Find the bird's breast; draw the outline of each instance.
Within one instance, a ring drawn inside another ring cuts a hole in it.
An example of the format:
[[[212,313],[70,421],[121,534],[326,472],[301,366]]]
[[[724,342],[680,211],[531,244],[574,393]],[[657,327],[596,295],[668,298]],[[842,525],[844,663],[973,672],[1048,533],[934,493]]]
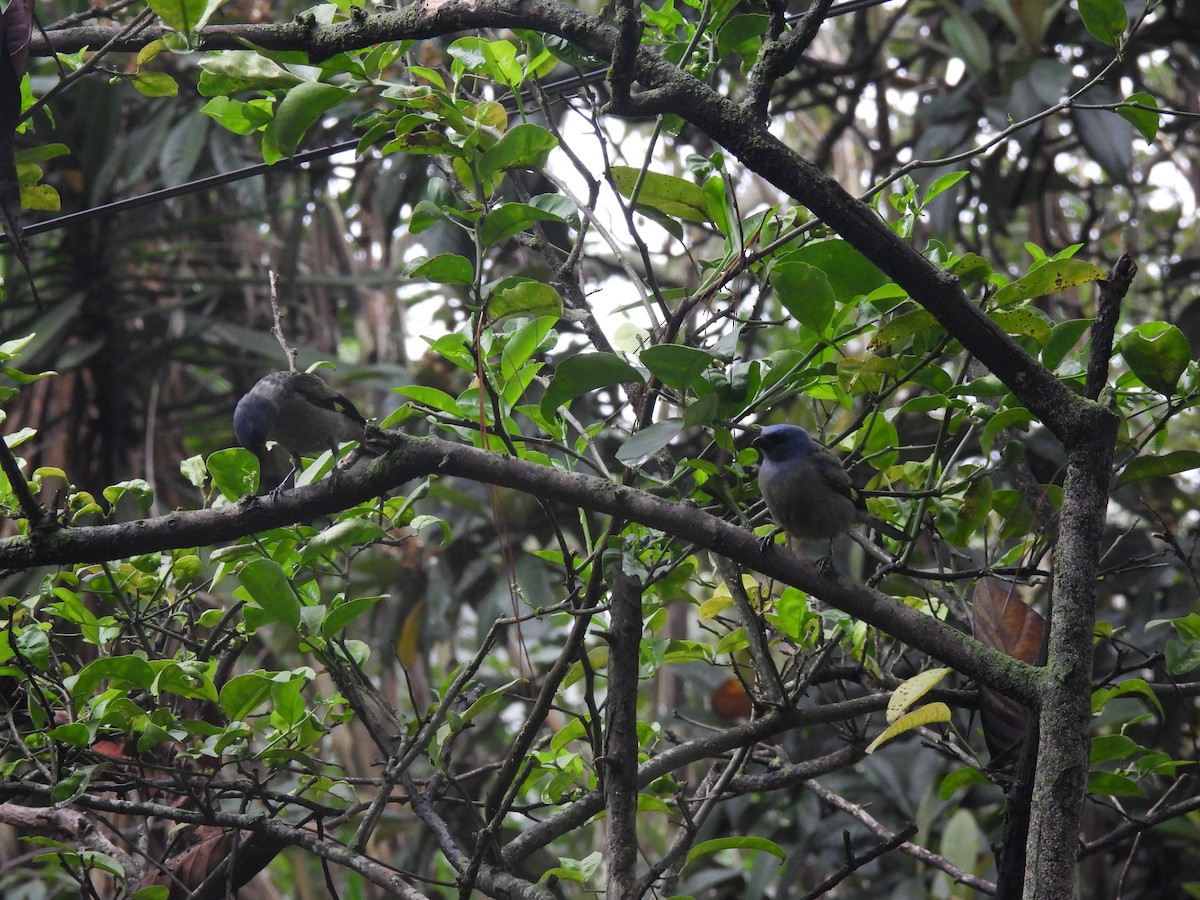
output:
[[[793,465],[785,464],[765,464],[760,468],[759,483],[761,493],[775,522],[791,535],[803,539],[830,539],[846,532],[855,521],[856,510],[851,497],[834,490],[813,466],[806,463]]]

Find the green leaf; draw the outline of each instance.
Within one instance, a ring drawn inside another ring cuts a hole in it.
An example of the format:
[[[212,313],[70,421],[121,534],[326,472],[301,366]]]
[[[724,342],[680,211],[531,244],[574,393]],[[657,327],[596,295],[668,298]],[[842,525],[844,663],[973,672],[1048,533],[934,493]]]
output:
[[[56,189],[50,185],[44,183],[20,187],[20,204],[23,209],[55,212],[61,209],[61,199]]]
[[[271,696],[271,711],[270,720],[273,725],[286,729],[296,727],[306,716],[307,712],[302,694],[304,679],[289,679],[285,681],[275,680],[272,685]]]
[[[557,321],[556,316],[530,318],[509,334],[503,342],[500,372],[502,385],[507,388],[509,383],[520,378],[527,370],[526,365],[537,352],[553,345],[557,337],[553,328]]]
[[[266,100],[238,101],[222,95],[209,100],[200,110],[228,130],[238,135],[247,135],[267,127],[273,119],[273,102]]]
[[[798,322],[819,334],[823,334],[832,319],[835,309],[835,296],[825,272],[810,264],[790,259],[771,268],[769,280],[781,303]]]
[[[700,857],[730,849],[751,850],[770,853],[781,860],[786,860],[787,854],[782,847],[774,842],[764,838],[749,836],[718,838],[704,841],[696,845],[689,851],[687,859],[689,863]]]
[[[938,799],[944,802],[950,800],[957,791],[963,788],[976,785],[986,785],[990,783],[986,775],[982,772],[973,768],[962,768],[949,773],[940,783],[938,789]]]
[[[582,353],[566,358],[556,366],[548,388],[541,401],[542,414],[548,418],[560,408],[578,397],[605,387],[622,383],[644,383],[644,377],[637,369],[616,354],[604,352]]]
[[[1052,328],[1050,338],[1045,342],[1041,354],[1042,363],[1049,369],[1055,370],[1067,354],[1073,350],[1095,319],[1078,319],[1059,323]]]
[[[760,51],[763,37],[769,24],[769,17],[761,12],[734,16],[721,28],[718,37],[718,54],[723,58],[733,53],[748,61],[754,60]]]
[[[1069,258],[1051,261],[1033,270],[1021,278],[999,289],[993,297],[992,302],[996,307],[1003,308],[1021,301],[1054,293],[1091,282],[1105,280],[1108,274],[1102,269],[1087,261]]]
[[[226,499],[235,500],[247,495],[254,495],[258,489],[260,478],[257,459],[249,451],[239,447],[216,451],[206,460],[206,468],[216,487]]]
[[[451,253],[440,253],[431,258],[420,261],[406,270],[406,276],[413,278],[424,278],[434,283],[466,285],[474,281],[474,266],[470,260],[460,255]]]
[[[591,879],[594,874],[599,870],[604,858],[600,851],[595,851],[585,858],[581,860],[562,857],[558,859],[559,865],[550,869],[543,873],[541,877],[543,881],[551,876],[564,880],[572,881],[582,885]]]
[[[261,673],[253,672],[234,676],[222,688],[219,695],[219,704],[231,721],[245,720],[248,716],[269,700],[271,695],[272,679]]]
[[[105,681],[109,681],[112,687],[124,690],[149,690],[155,678],[155,672],[147,661],[137,656],[127,656],[103,657],[88,664],[74,677],[66,679],[67,686],[73,699],[78,700],[95,695],[100,684]]]
[[[899,350],[905,348],[913,336],[934,327],[941,328],[933,314],[922,308],[909,310],[893,317],[879,329],[868,345],[870,350],[890,349],[897,345]]]
[[[409,230],[411,234],[418,234],[448,218],[441,207],[429,200],[421,200],[416,204],[410,217]]]
[[[1134,374],[1151,389],[1168,396],[1174,393],[1177,384],[1191,359],[1191,347],[1184,333],[1177,327],[1168,323],[1159,321],[1145,323],[1137,326],[1123,336],[1118,343],[1118,349]]]
[[[92,735],[89,729],[85,724],[78,722],[72,722],[56,726],[49,731],[49,736],[53,739],[80,748],[87,748],[92,742]]]
[[[422,385],[404,385],[392,389],[397,393],[404,395],[422,405],[458,416],[462,413],[455,398],[440,389]]]
[[[563,306],[561,296],[553,287],[546,283],[518,277],[509,277],[503,279],[494,286],[486,302],[486,311],[491,322],[497,323],[508,317],[519,316],[534,318],[549,317],[557,321],[562,315]]]
[[[531,205],[513,202],[496,207],[484,220],[479,232],[482,243],[486,246],[491,246],[512,236],[527,230],[537,221],[562,223],[563,219],[555,214]]]
[[[545,128],[531,123],[521,123],[503,135],[499,141],[485,152],[479,162],[479,173],[481,178],[486,178],[497,172],[515,168],[539,170],[545,167],[550,154],[558,145],[558,139]]]
[[[233,94],[248,90],[279,90],[301,83],[301,79],[273,61],[257,53],[241,50],[237,51],[222,51],[207,54],[198,62],[202,73],[199,84],[200,93],[204,96],[213,97]]]
[[[299,627],[301,603],[281,566],[272,559],[260,558],[249,562],[239,571],[238,577],[246,593],[272,620],[284,623],[294,629]]]
[[[968,171],[964,170],[963,171],[949,172],[939,177],[930,185],[925,194],[924,202],[926,205],[942,193],[951,188],[968,175]]]
[[[1137,457],[1128,464],[1117,479],[1117,486],[1150,478],[1172,476],[1182,472],[1200,468],[1200,452],[1189,450],[1179,450],[1160,455],[1145,455]]]
[[[709,222],[704,194],[700,186],[691,181],[665,174],[647,172],[636,200],[636,205],[656,210],[669,217],[696,222]],[[630,199],[642,169],[622,166],[613,166],[611,172],[618,190],[625,199]]]
[[[134,75],[132,82],[135,89],[146,97],[173,97],[178,95],[178,84],[172,76],[164,72],[144,71]]]
[[[162,692],[169,692],[188,698],[209,700],[216,703],[218,697],[208,666],[192,662],[183,664],[170,660],[154,660],[150,667],[159,669],[151,686],[151,691],[156,697]]]
[[[1128,20],[1123,0],[1078,0],[1080,15],[1085,27],[1093,37],[1110,46],[1116,46],[1128,26]]]
[[[1139,745],[1133,740],[1124,734],[1114,734],[1094,737],[1091,742],[1089,763],[1094,766],[1111,761],[1125,759],[1137,752]]]
[[[130,895],[130,900],[169,900],[170,896],[170,889],[162,884],[151,884],[151,887],[139,888]]]
[[[53,804],[60,807],[64,806],[74,801],[85,792],[90,782],[90,777],[99,766],[95,765],[81,767],[72,772],[54,786],[50,798]]]
[[[226,0],[147,0],[149,7],[172,29],[186,33],[190,33],[202,28],[214,12],[223,4]]]
[[[1169,640],[1165,646],[1164,655],[1168,672],[1174,675],[1180,675],[1191,671],[1200,666],[1200,641],[1194,640],[1181,641],[1177,640]]]
[[[991,311],[988,316],[1008,334],[1032,338],[1039,347],[1044,346],[1051,334],[1051,326],[1046,316],[1039,310],[1031,306],[1025,306],[1012,309]]]
[[[1023,426],[1034,421],[1034,416],[1026,409],[1022,407],[1012,407],[1000,411],[988,421],[980,438],[980,443],[985,453],[990,451],[991,447],[997,435],[1004,429]]]
[[[1146,142],[1150,143],[1155,139],[1159,126],[1161,113],[1153,96],[1144,92],[1137,92],[1125,98],[1122,105],[1116,109],[1119,114],[1135,126]],[[1140,107],[1152,107],[1152,109],[1145,109]]]
[[[291,156],[306,132],[317,122],[326,111],[346,98],[349,93],[346,89],[334,85],[318,82],[303,82],[290,90],[279,104],[268,132],[273,138],[275,145],[284,156]]]
[[[20,150],[13,155],[17,166],[38,163],[70,154],[70,148],[61,143],[49,143]],[[27,343],[31,336],[21,340]],[[4,358],[11,358],[5,354]]]
[[[1106,772],[1094,771],[1089,774],[1087,786],[1088,793],[1108,796],[1129,797],[1141,797],[1145,794],[1138,785],[1126,776]]]
[[[616,452],[616,458],[623,464],[630,468],[636,468],[664,447],[679,434],[684,424],[682,418],[670,418],[651,425],[631,436]]]
[[[311,539],[305,547],[301,558],[303,564],[308,564],[317,558],[326,556],[349,545],[358,548],[386,537],[388,533],[374,520],[358,517],[342,520],[327,528]]]
[[[321,627],[321,634],[326,637],[333,637],[343,630],[349,623],[370,609],[381,600],[386,598],[382,596],[373,596],[344,601],[330,610]]]
[[[108,486],[103,489],[103,495],[111,507],[115,508],[121,499],[128,494],[133,497],[143,510],[148,510],[153,501],[153,490],[147,482],[141,479],[128,481]]]
[[[1123,681],[1114,687],[1099,689],[1093,692],[1091,700],[1091,709],[1094,714],[1103,709],[1108,702],[1115,698],[1135,694],[1145,697],[1148,702],[1156,708],[1161,716],[1163,711],[1160,701],[1148,684],[1143,679],[1133,678]]]
[[[825,272],[836,299],[840,302],[847,302],[859,296],[866,296],[891,280],[858,250],[846,241],[839,239],[812,241],[788,255],[787,260],[807,263]]]
[[[661,344],[644,349],[639,357],[640,362],[656,377],[666,385],[682,394],[687,392],[695,384],[702,374],[719,361],[715,356],[703,350],[676,344]]]
[[[964,286],[969,286],[986,280],[993,272],[990,262],[985,258],[973,253],[966,253],[947,268],[949,273],[957,277]]]

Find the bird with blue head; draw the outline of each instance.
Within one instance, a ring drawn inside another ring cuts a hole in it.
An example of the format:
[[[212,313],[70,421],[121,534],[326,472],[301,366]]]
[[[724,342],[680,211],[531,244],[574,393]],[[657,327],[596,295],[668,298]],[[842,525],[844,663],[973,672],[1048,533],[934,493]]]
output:
[[[363,440],[367,421],[350,400],[336,391],[316,374],[293,371],[279,371],[264,376],[237,403],[233,422],[235,435],[240,445],[255,454],[263,466],[267,457],[267,445],[269,441],[283,447],[291,457],[293,470],[271,494],[276,494],[301,467],[301,455],[331,450],[335,459],[340,443]]]
[[[762,454],[758,477],[760,493],[775,524],[790,537],[803,540],[829,540],[830,554],[823,562],[826,566],[832,559],[832,539],[846,533],[856,521],[898,540],[911,540],[907,534],[869,514],[862,499],[838,457],[801,427],[787,424],[767,426],[752,443]]]

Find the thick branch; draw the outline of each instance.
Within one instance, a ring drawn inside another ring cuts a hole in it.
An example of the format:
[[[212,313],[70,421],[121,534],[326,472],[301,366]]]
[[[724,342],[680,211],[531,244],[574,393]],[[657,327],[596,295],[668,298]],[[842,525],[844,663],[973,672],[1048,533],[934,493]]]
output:
[[[752,111],[742,108],[648,48],[638,51],[634,75],[647,92],[637,97],[668,97],[674,111],[723,145],[753,171],[809,208],[932,313],[954,338],[979,359],[1069,447],[1101,431],[1108,411],[1074,394],[1031,357],[966,297],[955,278],[937,267],[893,232],[874,210],[854,198],[809,161],[784,145]],[[322,27],[310,19],[279,26],[210,26],[193,38],[197,49],[238,49],[249,43],[271,49],[303,49],[316,60],[387,41],[433,37],[486,26],[533,29],[562,36],[601,59],[612,59],[621,37],[614,25],[553,0],[425,0],[405,10],[368,16]],[[70,51],[113,38],[114,30],[85,27],[50,34],[53,50]],[[135,50],[163,34],[150,28],[126,45],[118,43],[116,49]],[[45,55],[51,50],[41,39],[30,42],[30,53]],[[631,104],[644,112],[654,102]]]
[[[0,540],[0,568],[15,570],[45,565],[99,562],[175,548],[229,543],[237,538],[340,511],[384,494],[417,477],[431,474],[452,475],[516,490],[576,507],[635,521],[709,549],[768,576],[796,586],[942,661],[951,667],[1033,707],[1038,706],[1037,673],[1031,666],[983,645],[946,624],[842,576],[825,574],[784,549],[770,546],[765,552],[753,532],[694,508],[595,477],[572,473],[434,438],[418,439],[389,433],[379,438],[394,447],[360,472],[341,472],[336,480],[282,493],[278,498],[250,498],[232,506],[187,512],[123,524],[69,528]]]
[[[1109,434],[1070,452],[1062,507],[1060,537],[1056,550],[1044,693],[1039,714],[1039,746],[1026,851],[1026,859],[1037,862],[1023,884],[1025,900],[1045,900],[1073,895],[1080,820],[1089,768],[1090,705],[1097,575],[1116,430],[1115,420]]]
[[[611,897],[633,897],[634,893],[638,847],[636,818],[638,793],[636,784],[638,751],[637,724],[638,676],[643,619],[641,582],[618,567],[612,574],[610,627],[607,637],[610,649],[608,705],[603,764],[603,786],[608,820],[607,895]]]
[[[143,866],[111,842],[100,832],[94,819],[81,811],[65,808],[33,807],[20,803],[0,803],[0,823],[16,826],[23,834],[40,833],[74,846],[103,853],[111,857],[119,863],[128,875],[135,875]]]
[[[797,727],[840,722],[886,708],[888,695],[873,695],[801,709],[777,710],[753,721],[690,741],[653,756],[638,768],[636,786],[640,789],[669,773],[703,759],[707,759],[752,744]],[[502,859],[505,867],[514,868],[519,862],[557,838],[584,824],[605,807],[602,792],[594,791],[568,805],[553,817],[526,828],[504,848]],[[836,753],[813,761],[805,774],[808,779],[844,767],[849,763],[844,755]]]
[[[1122,303],[1137,272],[1137,263],[1127,254],[1123,254],[1111,271],[1107,280],[1100,285],[1096,320],[1091,329],[1092,337],[1083,396],[1093,400],[1097,399],[1107,381],[1109,363],[1112,353],[1113,341]]]
[[[776,80],[796,67],[805,52],[815,38],[820,26],[826,19],[833,0],[814,0],[795,27],[786,36],[773,40],[765,41],[759,59],[748,74],[747,106],[756,116],[765,117],[771,88]]]

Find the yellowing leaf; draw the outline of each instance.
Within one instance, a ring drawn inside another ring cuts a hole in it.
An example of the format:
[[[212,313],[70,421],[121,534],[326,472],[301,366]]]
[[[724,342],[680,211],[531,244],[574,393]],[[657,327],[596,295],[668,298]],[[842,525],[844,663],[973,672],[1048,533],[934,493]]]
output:
[[[943,678],[953,670],[949,668],[938,668],[924,671],[902,683],[893,693],[888,705],[886,716],[888,722],[893,723],[914,703],[940,682]]]
[[[999,289],[991,300],[997,308],[1004,308],[1020,301],[1055,293],[1090,282],[1107,279],[1107,274],[1103,269],[1083,260],[1069,258],[1046,263],[1017,280]]]
[[[708,620],[714,618],[732,604],[732,599],[727,593],[723,596],[718,594],[708,600],[704,601],[700,606],[699,613],[701,620]]]
[[[709,220],[701,187],[690,181],[661,173],[648,172],[643,179],[637,198],[637,205],[652,208],[667,216],[688,221],[705,222]],[[629,198],[632,194],[640,173],[639,169],[622,166],[612,166],[612,174],[618,190],[624,197]]]
[[[421,632],[425,621],[424,601],[420,601],[410,611],[403,622],[400,635],[395,648],[396,658],[405,669],[409,668],[415,664],[419,653]]]
[[[937,702],[922,707],[904,716],[892,724],[867,747],[865,752],[869,754],[883,744],[914,728],[938,722],[950,721],[951,713],[949,708],[945,703]]]

